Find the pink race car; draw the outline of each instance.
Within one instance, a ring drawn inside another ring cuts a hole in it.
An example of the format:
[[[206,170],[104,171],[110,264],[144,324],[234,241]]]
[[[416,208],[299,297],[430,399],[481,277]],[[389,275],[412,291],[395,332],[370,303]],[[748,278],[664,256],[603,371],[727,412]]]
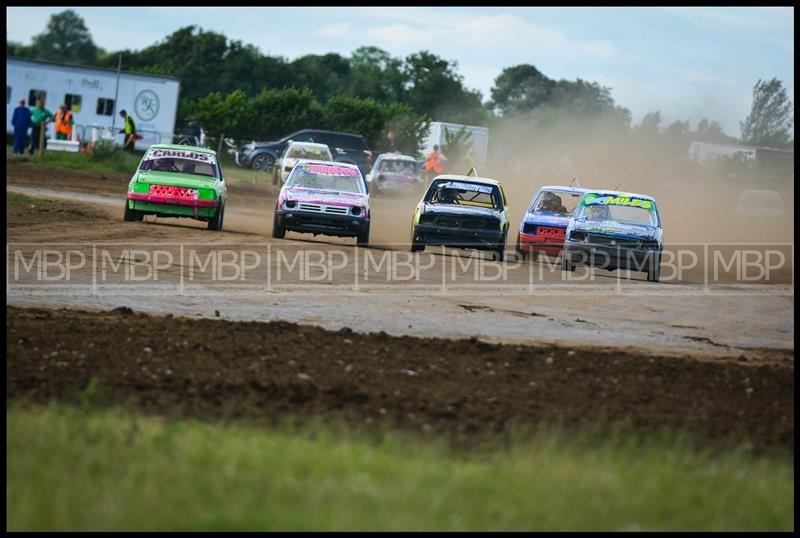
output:
[[[280,192],[275,210],[272,237],[277,238],[284,238],[287,231],[347,237],[356,237],[357,246],[365,246],[369,243],[370,223],[370,211],[367,185],[358,167],[351,164],[326,161],[299,160],[293,168]]]

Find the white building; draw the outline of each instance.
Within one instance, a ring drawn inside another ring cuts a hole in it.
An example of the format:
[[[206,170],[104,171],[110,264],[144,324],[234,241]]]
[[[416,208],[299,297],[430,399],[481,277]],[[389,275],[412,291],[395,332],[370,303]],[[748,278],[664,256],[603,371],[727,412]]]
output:
[[[123,128],[123,121],[118,112],[125,109],[133,118],[139,133],[144,138],[136,143],[136,148],[142,150],[155,143],[171,143],[175,127],[179,89],[178,78],[122,71],[117,89],[117,71],[112,69],[63,64],[23,58],[7,57],[7,133],[13,132],[11,121],[14,110],[23,98],[29,107],[34,107],[38,98],[43,98],[46,108],[55,114],[62,103],[71,106],[75,124],[75,134],[83,142],[90,138],[94,127],[109,129],[114,128],[114,139],[121,144],[124,136],[116,133]],[[53,125],[48,128],[48,136],[53,137]]]

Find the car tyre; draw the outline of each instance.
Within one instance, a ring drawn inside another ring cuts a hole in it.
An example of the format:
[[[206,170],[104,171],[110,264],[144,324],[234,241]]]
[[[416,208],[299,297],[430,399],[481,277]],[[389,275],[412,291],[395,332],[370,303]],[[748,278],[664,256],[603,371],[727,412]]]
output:
[[[495,261],[499,261],[500,262],[504,261],[505,257],[505,252],[507,236],[507,228],[504,232],[502,243],[499,244],[494,251],[494,257]]]
[[[416,230],[415,228],[412,233],[411,244],[411,252],[419,252],[425,250],[425,244],[416,241],[417,237]]]
[[[225,204],[221,203],[218,207],[213,218],[208,222],[208,230],[218,231],[222,230],[224,217]]]
[[[358,235],[356,239],[356,245],[359,247],[367,247],[369,243],[370,229],[368,225],[364,232]]]
[[[562,270],[564,271],[571,272],[575,272],[576,269],[574,264],[571,263],[569,258],[566,254],[566,252],[562,252]]]
[[[648,265],[647,276],[647,280],[651,282],[658,282],[660,278],[660,253],[655,255],[655,256],[653,261]]]
[[[280,225],[279,222],[278,215],[274,214],[272,234],[272,237],[278,239],[283,239],[286,234],[286,228]]]
[[[124,213],[124,221],[126,222],[143,221],[143,215],[141,212],[131,209],[127,200],[126,200],[125,204]]]
[[[265,172],[273,172],[275,162],[275,158],[269,154],[260,154],[255,157],[252,161],[251,167],[255,170]]]

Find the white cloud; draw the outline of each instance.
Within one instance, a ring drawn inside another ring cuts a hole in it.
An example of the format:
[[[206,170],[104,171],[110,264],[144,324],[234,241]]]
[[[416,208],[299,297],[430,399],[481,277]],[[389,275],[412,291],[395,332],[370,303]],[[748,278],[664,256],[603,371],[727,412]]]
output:
[[[344,37],[350,35],[353,31],[352,27],[348,22],[343,22],[330,25],[324,27],[318,32],[320,36],[337,37]]]

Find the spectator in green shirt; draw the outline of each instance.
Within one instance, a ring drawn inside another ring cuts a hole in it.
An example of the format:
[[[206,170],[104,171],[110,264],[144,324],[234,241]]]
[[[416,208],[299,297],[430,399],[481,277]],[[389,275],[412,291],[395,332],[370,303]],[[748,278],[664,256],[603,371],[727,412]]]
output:
[[[46,147],[46,122],[53,119],[54,117],[53,113],[44,107],[44,102],[40,99],[38,99],[35,108],[32,109],[31,114],[31,124],[32,128],[31,141],[29,152],[32,155],[38,146],[42,130],[45,129],[44,134],[44,147]]]
[[[124,120],[124,128],[119,132],[125,135],[123,146],[123,150],[133,152],[136,138],[137,138],[137,133],[135,123],[132,117],[123,108],[119,114]]]

